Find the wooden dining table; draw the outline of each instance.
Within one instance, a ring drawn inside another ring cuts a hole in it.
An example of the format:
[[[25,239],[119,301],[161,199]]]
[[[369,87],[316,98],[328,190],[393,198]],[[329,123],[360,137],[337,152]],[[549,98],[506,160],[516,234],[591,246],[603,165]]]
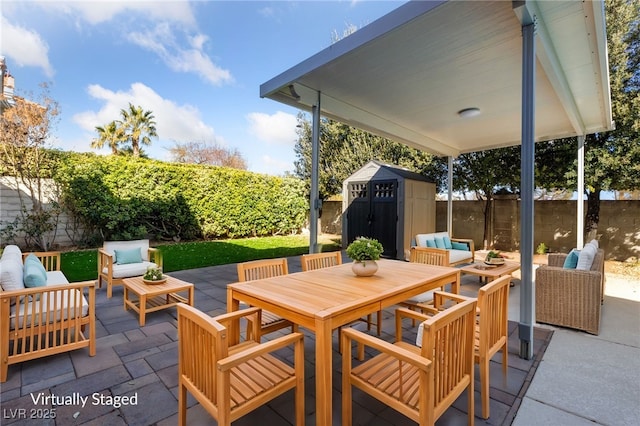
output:
[[[229,284],[227,288],[228,312],[239,310],[241,302],[270,311],[315,333],[316,337],[315,359],[316,377],[316,425],[331,425],[332,418],[332,330],[350,323],[362,317],[401,302],[413,296],[452,283],[452,292],[459,293],[460,271],[454,268],[383,259],[378,261],[379,268],[376,274],[370,277],[355,276],[349,263],[331,267],[264,279]],[[231,339],[239,339],[238,329],[232,329],[229,334]]]

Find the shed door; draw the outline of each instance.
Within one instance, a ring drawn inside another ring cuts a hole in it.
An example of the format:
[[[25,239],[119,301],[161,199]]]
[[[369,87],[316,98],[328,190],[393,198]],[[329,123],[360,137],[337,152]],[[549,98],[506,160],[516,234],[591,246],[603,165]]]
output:
[[[348,244],[361,235],[377,239],[384,247],[384,257],[396,258],[397,249],[396,245],[397,237],[397,181],[393,180],[383,181],[355,182],[349,183],[349,208],[347,213],[348,227]]]

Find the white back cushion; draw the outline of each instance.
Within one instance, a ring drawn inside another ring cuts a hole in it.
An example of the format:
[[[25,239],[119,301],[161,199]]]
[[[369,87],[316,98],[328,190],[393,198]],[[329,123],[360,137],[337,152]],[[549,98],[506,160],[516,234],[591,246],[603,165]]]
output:
[[[0,285],[5,291],[25,289],[23,279],[23,268],[22,255],[20,249],[16,246],[10,246],[5,247],[0,262]]]
[[[149,242],[148,238],[143,240],[121,241],[105,241],[103,245],[103,249],[108,253],[113,256],[115,254],[115,250],[127,250],[136,248],[140,247],[141,249],[142,261],[148,261],[149,259],[148,251],[149,247]]]
[[[590,270],[594,259],[597,253],[597,249],[592,243],[587,243],[580,252],[577,263],[576,270]]]

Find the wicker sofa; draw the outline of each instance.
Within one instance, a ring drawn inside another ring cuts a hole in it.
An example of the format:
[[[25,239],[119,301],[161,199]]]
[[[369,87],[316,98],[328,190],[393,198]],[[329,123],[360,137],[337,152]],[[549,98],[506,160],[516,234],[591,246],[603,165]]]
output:
[[[60,252],[50,252],[24,253],[16,246],[10,245],[5,248],[0,259],[0,382],[6,382],[9,365],[42,357],[87,347],[90,357],[96,354],[95,310],[95,280],[70,284],[60,269]]]
[[[597,249],[593,262],[589,270],[568,269],[563,267],[568,254],[559,254],[553,253],[548,255],[548,265],[543,265],[536,269],[535,293],[536,321],[540,323],[544,323],[582,330],[595,335],[599,334],[601,311],[604,295],[605,278],[604,273],[604,253],[603,249]]]

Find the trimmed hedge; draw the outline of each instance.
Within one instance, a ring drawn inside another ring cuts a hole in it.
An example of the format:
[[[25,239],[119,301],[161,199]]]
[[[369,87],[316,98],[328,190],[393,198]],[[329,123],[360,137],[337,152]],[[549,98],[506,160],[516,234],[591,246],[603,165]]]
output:
[[[173,163],[119,156],[98,156],[91,154],[77,154],[63,157],[54,177],[61,187],[63,204],[85,229],[94,232],[94,239],[103,240],[150,238],[157,240],[207,239],[288,234],[299,232],[304,223],[308,209],[303,182],[298,179],[277,177],[221,167]]]

